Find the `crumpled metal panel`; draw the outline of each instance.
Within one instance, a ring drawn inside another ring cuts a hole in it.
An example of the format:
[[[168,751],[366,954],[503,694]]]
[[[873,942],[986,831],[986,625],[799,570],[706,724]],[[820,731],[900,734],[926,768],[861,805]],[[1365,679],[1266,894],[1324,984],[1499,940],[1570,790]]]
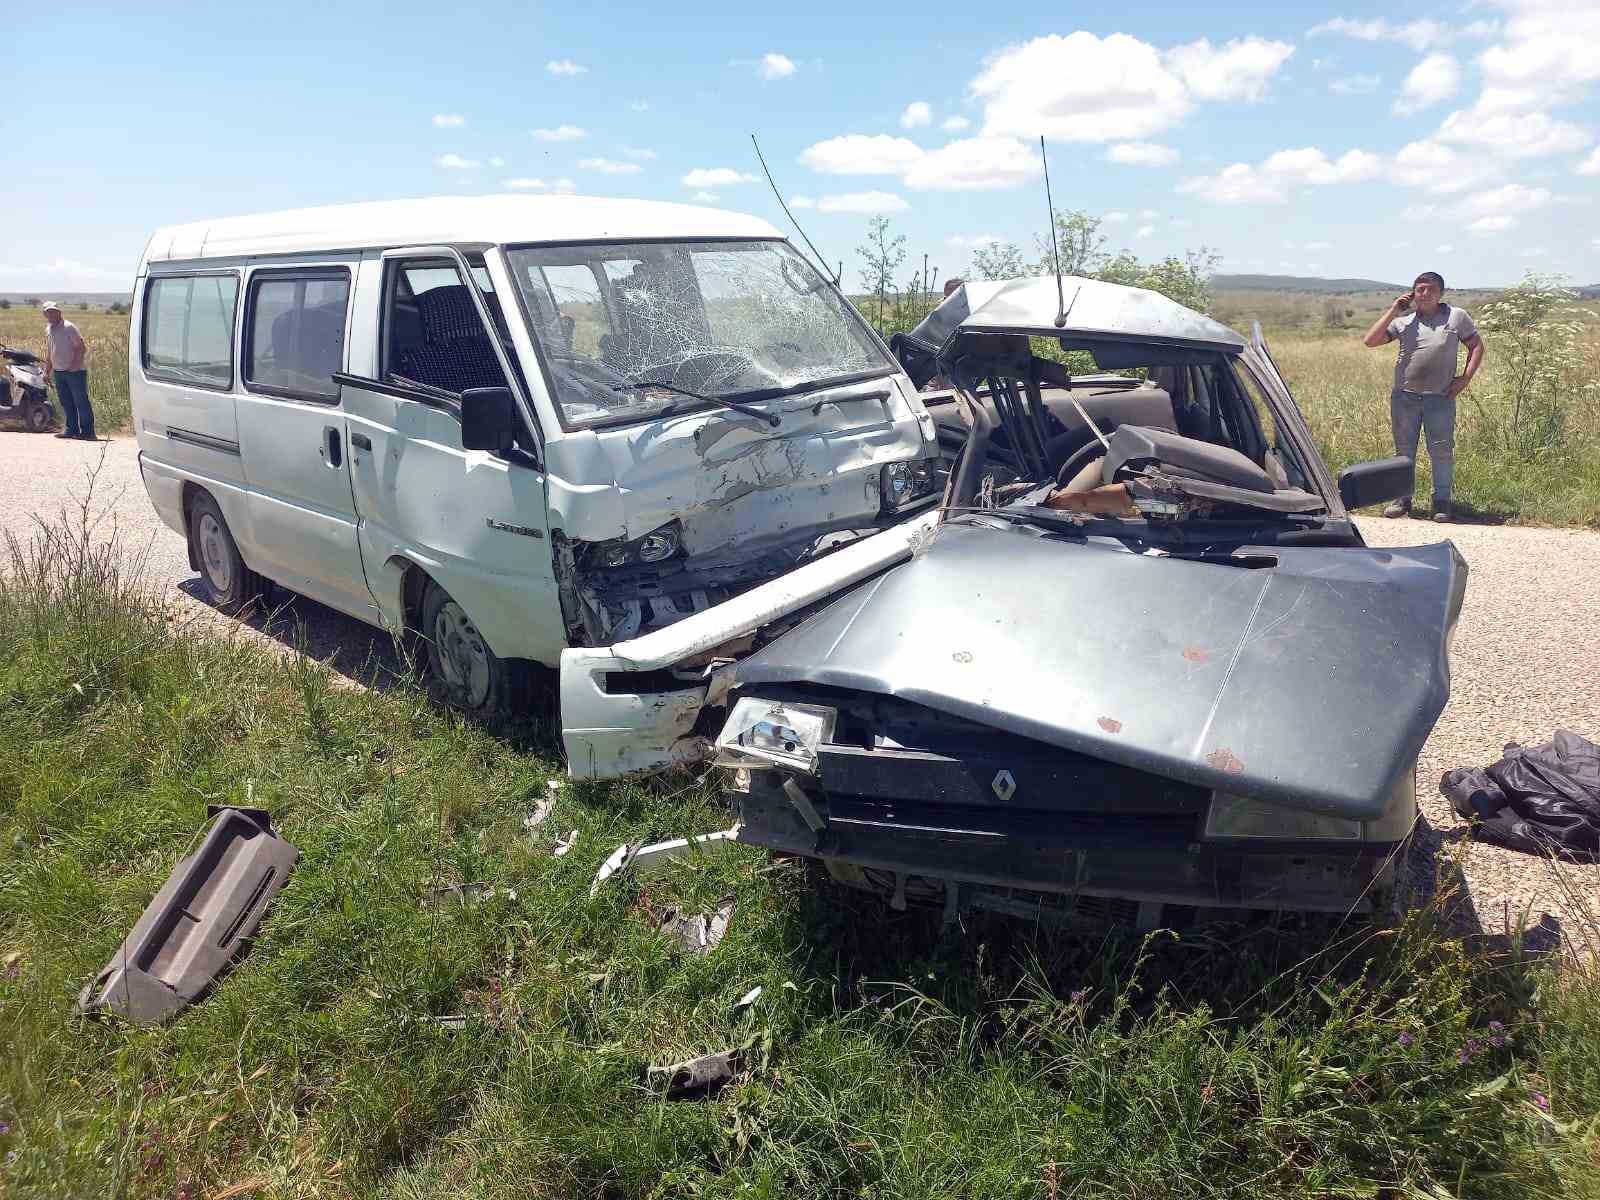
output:
[[[736,666],[736,686],[801,682],[893,696],[1031,738],[1183,781],[1349,818],[1378,819],[1403,771],[1409,771],[1449,696],[1446,638],[1460,611],[1467,566],[1451,543],[1403,549],[1285,547],[1260,551],[1278,556],[1277,567],[1250,568],[1134,553],[1117,541],[1044,536],[1039,530],[950,521],[921,555],[850,594]]]
[[[1083,337],[1102,336],[1121,341],[1144,341],[1166,345],[1184,345],[1238,354],[1247,345],[1243,335],[1154,291],[1073,276],[1061,277],[1060,299],[1067,304],[1067,319],[1063,325],[1055,325],[1059,309],[1057,278],[1053,275],[1002,281],[972,281],[957,289],[911,332],[911,338],[933,348],[941,348],[955,333],[1018,333],[1042,337]]]

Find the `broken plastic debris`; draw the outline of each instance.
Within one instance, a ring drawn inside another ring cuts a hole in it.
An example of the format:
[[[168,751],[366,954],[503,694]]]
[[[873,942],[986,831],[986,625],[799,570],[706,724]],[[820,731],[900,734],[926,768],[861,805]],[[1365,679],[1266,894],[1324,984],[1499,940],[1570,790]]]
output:
[[[464,1028],[467,1022],[467,1016],[463,1014],[451,1014],[453,1015],[434,1016],[426,1017],[425,1020],[432,1022],[447,1030],[456,1031]]]
[[[623,843],[612,852],[598,870],[590,889],[590,898],[597,896],[600,888],[605,881],[613,875],[624,870],[635,848],[629,843]]]
[[[744,994],[733,1006],[732,1012],[737,1015],[751,1008],[760,997],[764,989],[762,985],[757,985]]]
[[[117,1011],[135,1024],[151,1027],[174,1015],[198,998],[248,944],[272,899],[282,889],[299,856],[298,849],[271,831],[269,815],[261,809],[208,805],[213,822],[195,852],[180,860],[105,968],[81,990],[76,1008],[83,1014]]]
[[[553,807],[554,803],[553,798],[539,801],[523,820],[523,828],[530,832],[534,831],[545,821]]]
[[[577,830],[572,830],[563,838],[558,836],[553,851],[554,857],[561,857],[568,853],[576,843]]]
[[[478,882],[450,885],[435,889],[419,901],[419,906],[425,908],[443,906],[453,899],[464,906],[478,904],[499,895],[512,902],[517,899],[517,893],[512,888],[500,888],[486,882]]]
[[[664,1086],[667,1099],[689,1098],[710,1095],[732,1080],[738,1068],[740,1051],[736,1048],[661,1067],[650,1067],[646,1075],[654,1087]]]
[[[684,915],[675,906],[668,909],[659,927],[660,931],[675,940],[681,948],[692,954],[704,954],[715,948],[726,934],[735,906],[735,898],[728,896],[721,899],[712,913]]]

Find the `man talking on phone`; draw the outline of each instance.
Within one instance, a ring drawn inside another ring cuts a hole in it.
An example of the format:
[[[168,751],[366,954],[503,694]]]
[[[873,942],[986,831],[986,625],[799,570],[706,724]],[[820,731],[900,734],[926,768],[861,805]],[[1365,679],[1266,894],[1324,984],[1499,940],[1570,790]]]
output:
[[[1400,344],[1391,396],[1391,421],[1396,453],[1416,460],[1420,432],[1425,431],[1433,478],[1433,521],[1444,522],[1451,520],[1456,399],[1468,386],[1483,361],[1484,343],[1467,311],[1444,302],[1443,276],[1429,270],[1416,277],[1412,291],[1397,298],[1364,336],[1365,345],[1376,348],[1396,339]],[[1411,497],[1392,501],[1383,514],[1395,519],[1412,512]],[[1468,357],[1463,371],[1457,375],[1458,349],[1464,345]]]

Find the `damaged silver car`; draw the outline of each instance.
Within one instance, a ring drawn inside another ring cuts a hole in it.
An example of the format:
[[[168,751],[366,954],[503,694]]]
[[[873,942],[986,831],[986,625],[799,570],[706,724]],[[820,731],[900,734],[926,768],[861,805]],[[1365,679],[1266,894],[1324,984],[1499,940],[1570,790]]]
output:
[[[1449,695],[1448,642],[1462,604],[1467,566],[1450,543],[1398,550],[1368,549],[1347,511],[1411,493],[1413,464],[1404,457],[1357,465],[1333,479],[1259,333],[1246,338],[1155,293],[1090,280],[1045,278],[965,284],[893,348],[914,383],[949,379],[949,395],[923,397],[953,455],[942,503],[935,510],[671,626],[673,645],[613,644],[604,653],[633,671],[670,666],[662,652],[705,664],[705,687],[669,693],[713,746],[739,813],[738,840],[824,861],[835,878],[890,898],[1033,912],[1039,900],[1156,923],[1170,906],[1344,911],[1369,907],[1383,894],[1416,815],[1415,761]],[[563,655],[564,701],[572,679],[594,650]]]

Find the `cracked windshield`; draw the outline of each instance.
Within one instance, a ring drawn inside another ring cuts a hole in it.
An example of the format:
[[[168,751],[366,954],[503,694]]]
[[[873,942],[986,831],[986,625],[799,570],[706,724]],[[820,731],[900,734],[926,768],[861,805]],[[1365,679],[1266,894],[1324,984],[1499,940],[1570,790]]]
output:
[[[884,373],[893,369],[855,313],[849,312],[826,281],[793,249],[781,242],[647,243],[534,248],[509,251],[508,257],[548,363],[558,404],[569,427],[645,419],[717,400],[757,399],[809,385]]]

